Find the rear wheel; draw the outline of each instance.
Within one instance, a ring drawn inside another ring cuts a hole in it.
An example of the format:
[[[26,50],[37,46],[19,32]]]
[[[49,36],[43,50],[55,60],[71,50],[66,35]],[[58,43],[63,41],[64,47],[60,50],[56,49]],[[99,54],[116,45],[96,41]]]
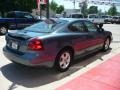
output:
[[[71,64],[71,62],[73,58],[73,53],[69,50],[62,50],[57,56],[56,58],[55,65],[54,65],[56,70],[59,71],[63,72],[69,69],[69,68]]]
[[[0,33],[1,35],[5,35],[8,31],[8,28],[5,26],[0,26]]]
[[[103,51],[107,51],[110,47],[110,38],[107,38],[104,43],[103,47]]]

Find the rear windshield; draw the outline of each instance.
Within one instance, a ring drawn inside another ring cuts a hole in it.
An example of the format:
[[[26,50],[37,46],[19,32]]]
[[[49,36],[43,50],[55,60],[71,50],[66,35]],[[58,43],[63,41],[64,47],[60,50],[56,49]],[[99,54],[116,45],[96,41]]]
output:
[[[56,21],[52,20],[47,20],[40,22],[33,25],[24,29],[25,30],[36,32],[38,32],[49,33],[54,31],[62,27],[64,27],[64,25],[66,25],[68,21],[64,20],[60,20]]]
[[[89,15],[89,18],[98,18],[98,16],[96,15]]]
[[[118,19],[118,17],[113,17],[113,19]]]
[[[109,18],[109,16],[102,16],[102,18]]]

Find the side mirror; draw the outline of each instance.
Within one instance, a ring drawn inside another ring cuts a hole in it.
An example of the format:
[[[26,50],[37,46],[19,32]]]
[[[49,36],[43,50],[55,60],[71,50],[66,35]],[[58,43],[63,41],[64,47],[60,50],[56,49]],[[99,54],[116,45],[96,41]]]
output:
[[[104,27],[103,26],[102,22],[101,25],[100,23],[98,27],[100,28]]]
[[[98,31],[100,32],[104,32],[104,29],[102,28],[103,26],[103,24],[99,24],[98,27]]]
[[[104,30],[105,29],[101,28],[96,29],[99,31],[97,32],[104,32]]]

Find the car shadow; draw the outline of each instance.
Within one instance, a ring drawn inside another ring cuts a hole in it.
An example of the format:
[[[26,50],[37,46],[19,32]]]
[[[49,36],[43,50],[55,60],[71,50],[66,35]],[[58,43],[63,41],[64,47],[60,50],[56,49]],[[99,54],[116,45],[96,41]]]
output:
[[[111,50],[107,50],[109,51],[102,53],[99,51],[100,52],[96,52],[87,56],[86,57],[75,60],[74,61],[72,65],[68,71],[62,73],[58,72],[57,73],[54,69],[42,67],[36,68],[27,67],[19,65],[18,65],[11,63],[6,65],[2,67],[1,66],[1,71],[2,73],[5,77],[6,78],[12,82],[12,84],[9,88],[8,90],[12,90],[12,88],[16,88],[17,86],[15,85],[20,85],[25,87],[32,88],[48,84],[62,79],[68,76],[85,67],[91,63],[97,60],[98,59],[103,60],[102,57],[103,56],[111,52]]]

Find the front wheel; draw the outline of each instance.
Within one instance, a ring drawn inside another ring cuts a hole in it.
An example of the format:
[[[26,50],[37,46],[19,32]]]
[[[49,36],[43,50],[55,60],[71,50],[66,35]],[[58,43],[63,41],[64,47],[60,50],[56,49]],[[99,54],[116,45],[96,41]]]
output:
[[[5,35],[8,31],[8,28],[5,26],[0,26],[0,33],[1,35]]]
[[[56,58],[55,65],[54,65],[56,70],[59,71],[63,72],[69,69],[69,68],[71,64],[72,58],[73,60],[73,55],[71,51],[67,50],[62,50],[57,56]]]
[[[107,51],[110,47],[110,38],[108,38],[105,40],[102,50],[103,48],[103,51]]]

